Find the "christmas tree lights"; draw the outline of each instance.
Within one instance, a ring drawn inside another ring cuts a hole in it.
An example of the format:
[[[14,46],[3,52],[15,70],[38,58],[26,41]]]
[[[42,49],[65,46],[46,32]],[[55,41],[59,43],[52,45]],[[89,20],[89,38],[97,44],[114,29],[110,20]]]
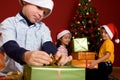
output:
[[[80,38],[87,37],[88,41],[89,52],[90,51],[96,51],[94,52],[98,51],[98,47],[100,40],[100,34],[99,32],[100,28],[99,17],[98,17],[99,15],[97,11],[93,6],[91,2],[91,0],[79,0],[79,1],[76,12],[70,25],[70,30],[72,34],[73,38]]]

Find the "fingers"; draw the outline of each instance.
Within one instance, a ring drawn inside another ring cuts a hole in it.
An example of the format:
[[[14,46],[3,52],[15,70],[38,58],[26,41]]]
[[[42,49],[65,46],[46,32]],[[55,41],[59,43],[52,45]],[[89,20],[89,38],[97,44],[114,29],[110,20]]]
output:
[[[47,52],[40,51],[29,51],[25,53],[24,60],[27,64],[37,66],[41,66],[45,64],[47,65],[51,63],[52,62],[52,58],[50,57],[51,56],[46,53]],[[56,63],[59,65],[65,65],[66,63],[71,61],[72,60],[72,56],[67,56],[65,53],[57,52],[55,56],[55,58],[58,62]]]
[[[42,66],[44,64],[49,64],[53,61],[52,60],[48,54],[42,51],[30,51],[26,53],[26,55],[25,62],[30,65],[38,66]]]
[[[38,63],[38,62],[33,61],[27,64],[30,64],[28,65],[37,66],[43,66],[43,64],[42,63]]]
[[[61,58],[58,64],[62,66],[71,61],[72,60],[72,56],[65,56]]]
[[[94,60],[93,62],[89,62],[88,67],[88,68],[92,68],[90,69],[94,68],[95,64],[96,66],[96,62]]]
[[[68,56],[64,53],[57,52],[55,56],[56,58],[57,61],[58,59],[58,65],[62,65],[62,66],[66,64],[66,63],[71,61],[72,60],[72,56]]]
[[[72,61],[73,57],[72,59],[72,56],[69,56],[69,61],[68,59],[69,62]]]
[[[88,68],[92,69],[93,67],[94,69],[94,66],[90,64],[88,64]]]
[[[59,59],[64,55],[62,54],[58,51],[55,56],[56,61],[57,60]]]

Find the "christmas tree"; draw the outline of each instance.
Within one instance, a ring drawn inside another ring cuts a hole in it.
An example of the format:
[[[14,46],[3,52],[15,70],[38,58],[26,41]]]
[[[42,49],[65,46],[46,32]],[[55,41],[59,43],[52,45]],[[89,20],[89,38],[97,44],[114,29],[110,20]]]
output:
[[[98,12],[97,11],[93,6],[91,2],[91,0],[80,0],[78,4],[78,6],[75,14],[73,18],[73,22],[72,20],[70,27],[70,30],[72,34],[73,38],[80,38],[87,37],[88,41],[88,45],[89,51],[96,51],[94,52],[98,51],[98,47],[100,40],[99,25],[100,25],[98,16]]]

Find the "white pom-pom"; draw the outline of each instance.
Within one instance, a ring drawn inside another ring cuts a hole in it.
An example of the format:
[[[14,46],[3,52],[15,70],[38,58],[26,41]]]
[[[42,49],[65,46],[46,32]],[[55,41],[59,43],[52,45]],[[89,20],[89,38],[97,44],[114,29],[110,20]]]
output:
[[[116,39],[115,42],[115,43],[119,44],[117,43],[120,43],[120,40],[118,39]]]

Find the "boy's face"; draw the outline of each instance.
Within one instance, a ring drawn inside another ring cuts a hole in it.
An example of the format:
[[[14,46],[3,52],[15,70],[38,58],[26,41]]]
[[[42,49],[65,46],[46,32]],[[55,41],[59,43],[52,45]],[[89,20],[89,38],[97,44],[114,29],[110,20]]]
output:
[[[108,34],[105,29],[102,28],[100,32],[103,40],[110,39],[109,35]]]
[[[34,23],[39,22],[44,18],[50,13],[50,10],[48,9],[39,7],[28,3],[24,4],[22,11],[24,15],[28,18],[31,23]]]

